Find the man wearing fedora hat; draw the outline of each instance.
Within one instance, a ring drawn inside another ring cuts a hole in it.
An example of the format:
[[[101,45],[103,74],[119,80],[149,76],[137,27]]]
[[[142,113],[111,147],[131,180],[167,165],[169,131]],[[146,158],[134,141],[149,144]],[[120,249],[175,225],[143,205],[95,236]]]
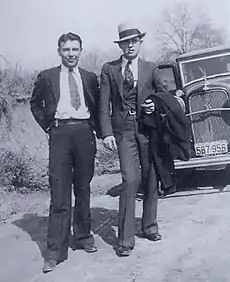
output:
[[[157,214],[158,188],[158,182],[155,170],[148,155],[149,145],[149,141],[147,137],[140,132],[138,121],[140,114],[151,114],[154,110],[155,106],[153,102],[146,100],[150,93],[161,91],[166,91],[155,74],[153,63],[142,60],[139,56],[142,39],[145,35],[140,30],[130,23],[123,23],[118,26],[119,39],[115,41],[123,52],[122,56],[117,60],[105,63],[102,68],[101,73],[100,119],[103,142],[106,148],[113,150],[118,150],[121,172],[122,176],[123,188],[120,194],[119,205],[118,232],[118,245],[116,251],[119,256],[129,256],[135,244],[135,199],[141,177],[144,196],[143,203],[142,232],[144,237],[152,241],[160,240],[162,236],[158,233]]]

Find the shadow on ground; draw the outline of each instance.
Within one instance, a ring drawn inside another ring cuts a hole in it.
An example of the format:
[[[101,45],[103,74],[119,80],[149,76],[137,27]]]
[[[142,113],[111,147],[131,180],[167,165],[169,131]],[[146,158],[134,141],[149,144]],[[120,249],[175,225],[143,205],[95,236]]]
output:
[[[178,180],[178,191],[195,190],[199,188],[206,187],[212,187],[215,189],[223,190],[226,186],[230,184],[229,171],[230,170],[207,170],[203,171],[187,170],[182,170],[184,171],[179,171],[177,172]]]
[[[46,247],[46,238],[48,223],[48,217],[44,216],[40,216],[36,213],[25,213],[22,218],[15,221],[12,223],[24,231],[28,233],[31,238],[31,240],[35,242],[38,246],[42,256],[45,257]]]
[[[91,208],[92,228],[93,233],[99,235],[105,243],[114,247],[116,243],[116,233],[114,227],[117,227],[117,223],[118,213],[116,210],[111,210],[104,208],[99,207]],[[40,216],[35,213],[27,213],[20,219],[13,222],[13,224],[29,234],[31,240],[35,242],[39,248],[40,251],[43,258],[45,258],[46,250],[46,238],[48,223],[48,216]],[[137,233],[139,233],[141,222],[139,218],[136,219],[137,225]]]
[[[182,175],[180,179],[179,184],[178,191],[192,191],[202,189],[203,186],[205,191],[206,189],[208,194],[221,192],[225,186],[229,184],[228,182],[229,176],[227,171],[193,171]],[[93,233],[99,235],[106,244],[113,246],[116,244],[116,233],[114,227],[117,227],[117,222],[118,214],[117,210],[111,210],[104,208],[98,207],[94,207],[91,209],[92,223],[92,229]],[[13,222],[13,224],[29,234],[31,240],[35,242],[38,246],[42,256],[45,257],[46,249],[46,238],[48,222],[48,217],[39,215],[36,213],[27,213],[20,219]],[[122,188],[122,184],[120,184],[113,187],[107,191],[107,194],[114,197],[119,195]],[[141,226],[141,222],[140,218],[136,218],[137,226],[137,237],[140,232]],[[168,196],[170,197],[194,196],[191,193],[190,194],[182,195],[177,194]],[[213,188],[217,189],[218,191],[214,190]],[[212,189],[214,191],[208,191]],[[206,194],[203,191],[202,194]]]
[[[185,170],[177,171],[177,182],[178,180],[177,190],[178,192],[183,191],[194,191],[202,189],[202,188],[210,190],[211,189],[216,189],[222,192],[226,186],[230,184],[230,174],[229,170],[212,170],[200,171],[190,170],[189,169]],[[121,183],[119,184],[114,186],[109,189],[106,194],[110,196],[115,197],[119,196],[123,188]],[[141,193],[141,186],[139,190]],[[136,198],[139,198],[138,194]]]

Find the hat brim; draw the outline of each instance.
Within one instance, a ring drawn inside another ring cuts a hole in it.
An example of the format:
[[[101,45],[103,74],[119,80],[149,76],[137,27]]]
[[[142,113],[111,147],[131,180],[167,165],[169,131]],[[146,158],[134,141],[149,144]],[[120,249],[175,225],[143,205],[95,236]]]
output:
[[[146,32],[142,33],[133,35],[131,35],[124,37],[121,39],[113,41],[114,43],[118,43],[123,42],[129,40],[133,38],[139,37],[141,40],[146,34]]]

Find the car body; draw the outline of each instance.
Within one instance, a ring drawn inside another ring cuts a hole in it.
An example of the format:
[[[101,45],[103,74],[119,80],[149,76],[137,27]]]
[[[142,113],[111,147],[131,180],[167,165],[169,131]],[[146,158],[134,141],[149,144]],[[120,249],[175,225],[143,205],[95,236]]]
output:
[[[184,99],[185,105],[185,112],[191,123],[191,158],[187,161],[174,160],[176,169],[184,169],[188,168],[203,169],[224,169],[230,162],[230,47],[220,46],[190,52],[177,57],[175,63],[171,64],[162,64],[158,66],[163,82],[170,92]]]

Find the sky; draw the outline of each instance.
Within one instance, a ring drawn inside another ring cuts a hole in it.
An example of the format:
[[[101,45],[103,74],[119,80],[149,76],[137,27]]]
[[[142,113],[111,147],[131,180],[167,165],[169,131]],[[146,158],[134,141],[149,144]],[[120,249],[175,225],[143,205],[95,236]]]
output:
[[[24,68],[30,68],[34,69],[52,66],[59,63],[59,58],[56,51],[58,38],[63,33],[70,31],[77,33],[82,37],[85,50],[95,51],[100,50],[105,52],[118,47],[112,42],[118,38],[117,29],[117,25],[124,21],[132,21],[143,31],[147,32],[144,43],[144,48],[150,49],[154,49],[154,28],[160,23],[162,12],[166,9],[172,7],[175,3],[182,2],[188,2],[188,0],[82,0],[0,0],[0,32],[1,36],[0,51],[0,55],[7,59],[11,66],[18,64]],[[190,0],[198,11],[204,11],[212,21],[215,26],[230,30],[230,0]]]

